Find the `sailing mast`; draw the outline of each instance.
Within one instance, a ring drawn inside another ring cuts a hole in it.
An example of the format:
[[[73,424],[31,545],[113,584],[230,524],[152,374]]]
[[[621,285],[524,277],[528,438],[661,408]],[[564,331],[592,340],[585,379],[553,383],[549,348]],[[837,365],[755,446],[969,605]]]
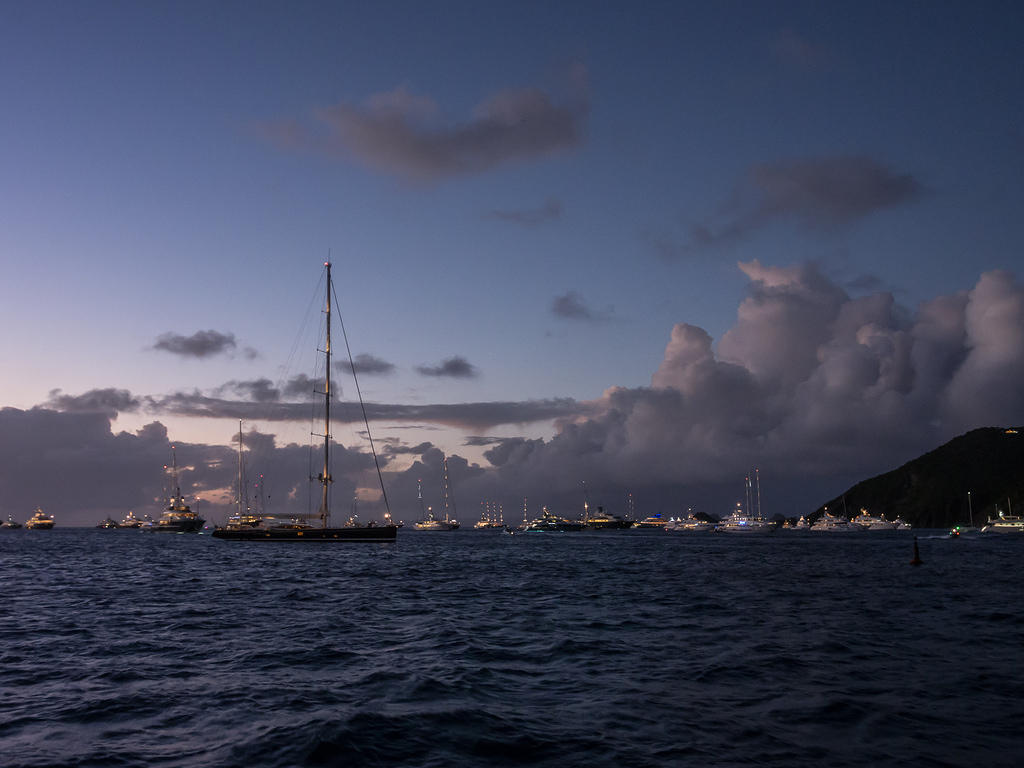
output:
[[[243,506],[243,490],[245,486],[243,475],[243,467],[242,444],[243,437],[242,424],[241,418],[239,421],[238,446],[238,486],[237,511],[239,522],[241,522],[244,514],[247,510]]]
[[[325,356],[325,385],[323,394],[325,398],[324,443],[324,460],[323,469],[318,478],[322,486],[322,499],[319,513],[322,523],[322,527],[327,528],[329,517],[329,486],[332,481],[329,471],[330,414],[331,330],[331,262],[324,262],[327,271],[326,288],[326,340],[324,352]]]

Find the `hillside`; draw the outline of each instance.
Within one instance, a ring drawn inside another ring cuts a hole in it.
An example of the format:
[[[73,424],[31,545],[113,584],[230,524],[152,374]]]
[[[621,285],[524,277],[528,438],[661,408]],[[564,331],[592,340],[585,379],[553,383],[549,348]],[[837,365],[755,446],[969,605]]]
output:
[[[843,514],[844,502],[847,516],[854,517],[863,507],[873,514],[883,514],[888,518],[901,516],[915,527],[936,528],[967,522],[969,490],[974,524],[980,526],[999,509],[1007,511],[1008,500],[1014,514],[1024,514],[1024,428],[1009,429],[992,427],[973,430],[889,472],[858,483],[839,496],[825,503],[811,517],[818,517],[826,506],[835,513]]]

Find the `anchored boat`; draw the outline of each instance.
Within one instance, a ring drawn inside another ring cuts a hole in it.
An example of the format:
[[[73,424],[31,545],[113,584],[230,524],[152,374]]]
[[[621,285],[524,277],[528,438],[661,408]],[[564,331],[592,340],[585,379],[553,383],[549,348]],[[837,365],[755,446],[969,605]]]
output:
[[[372,522],[364,525],[357,524],[353,516],[346,525],[339,527],[330,526],[330,486],[333,481],[330,471],[330,447],[331,359],[331,323],[333,284],[331,276],[331,263],[324,264],[326,271],[326,340],[322,351],[325,356],[323,454],[323,468],[317,479],[321,486],[321,504],[316,516],[303,515],[286,518],[274,516],[262,516],[254,520],[247,520],[240,514],[239,524],[216,528],[211,535],[215,538],[235,541],[320,542],[394,542],[398,527],[390,522],[391,518],[379,466],[371,437],[370,444],[381,485],[382,497],[388,510],[386,514],[387,524],[379,525]],[[349,353],[349,365],[355,378],[355,366]],[[369,435],[369,425],[363,409],[365,425]],[[356,379],[356,392],[360,388]],[[311,517],[320,523],[311,522]]]

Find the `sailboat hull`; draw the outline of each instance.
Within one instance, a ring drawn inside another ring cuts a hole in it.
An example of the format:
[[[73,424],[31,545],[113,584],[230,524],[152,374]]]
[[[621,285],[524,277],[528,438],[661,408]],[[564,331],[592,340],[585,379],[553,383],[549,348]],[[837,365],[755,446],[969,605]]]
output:
[[[327,528],[305,528],[301,529],[289,528],[274,529],[269,528],[221,529],[213,531],[212,536],[219,539],[241,541],[296,542],[350,542],[383,543],[396,541],[397,525],[383,526]]]

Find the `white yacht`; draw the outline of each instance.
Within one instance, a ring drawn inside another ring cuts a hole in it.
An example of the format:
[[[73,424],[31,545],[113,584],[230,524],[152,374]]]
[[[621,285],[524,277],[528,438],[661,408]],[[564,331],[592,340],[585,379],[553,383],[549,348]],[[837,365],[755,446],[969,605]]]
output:
[[[677,519],[671,518],[665,525],[665,531],[672,531],[690,533],[696,533],[711,532],[715,530],[716,524],[712,522],[695,517],[691,511],[686,518]]]
[[[1024,533],[1024,518],[1018,516],[1006,514],[999,509],[996,518],[990,518],[982,528],[981,531],[985,533]]]
[[[866,530],[895,530],[896,526],[893,522],[885,520],[883,516],[876,516],[869,514],[865,508],[861,508],[860,513],[849,523]]]
[[[826,510],[820,518],[811,526],[810,530],[815,531],[836,531],[843,532],[861,530],[860,526],[852,526],[846,518],[832,514]]]
[[[729,517],[719,523],[716,527],[716,531],[731,533],[744,533],[767,532],[773,530],[773,524],[759,516],[748,515],[744,512],[741,503],[737,502],[736,508]]]

